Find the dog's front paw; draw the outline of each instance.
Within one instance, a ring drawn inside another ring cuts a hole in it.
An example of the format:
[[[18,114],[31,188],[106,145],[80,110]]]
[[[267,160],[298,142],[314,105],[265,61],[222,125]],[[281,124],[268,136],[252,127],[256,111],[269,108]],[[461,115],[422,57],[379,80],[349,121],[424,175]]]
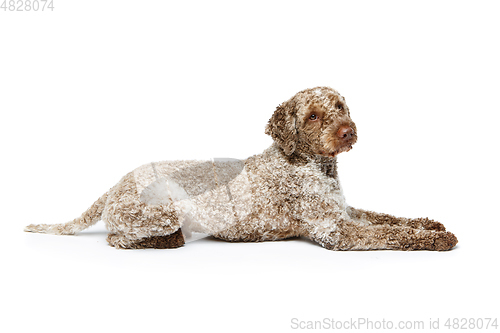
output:
[[[457,238],[453,233],[449,232],[440,232],[436,238],[435,237],[434,246],[434,250],[441,251],[446,251],[450,250],[454,247],[455,247],[458,242]]]

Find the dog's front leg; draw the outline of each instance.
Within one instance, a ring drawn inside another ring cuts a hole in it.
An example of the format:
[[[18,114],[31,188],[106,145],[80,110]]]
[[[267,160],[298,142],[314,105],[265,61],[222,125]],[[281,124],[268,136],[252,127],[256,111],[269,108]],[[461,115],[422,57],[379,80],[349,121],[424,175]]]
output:
[[[417,229],[404,226],[393,226],[385,224],[373,225],[366,225],[352,221],[339,221],[327,227],[328,223],[315,225],[311,223],[307,224],[307,237],[318,243],[327,249],[334,250],[431,250],[443,251],[449,250],[457,244],[457,239],[451,232]]]
[[[417,218],[413,219],[397,217],[387,214],[379,213],[355,208],[351,207],[347,207],[347,212],[351,218],[355,221],[371,225],[384,225],[382,224],[393,226],[404,226],[419,229],[431,230],[440,231],[446,231],[444,225],[436,221],[426,218]]]

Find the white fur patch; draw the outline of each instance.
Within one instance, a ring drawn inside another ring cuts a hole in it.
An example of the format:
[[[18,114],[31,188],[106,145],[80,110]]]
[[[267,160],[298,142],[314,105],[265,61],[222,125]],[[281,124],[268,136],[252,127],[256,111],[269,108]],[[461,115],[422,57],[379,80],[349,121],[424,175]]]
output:
[[[175,201],[179,201],[190,198],[189,197],[189,196],[183,187],[182,187],[174,181],[170,179],[167,181],[167,185],[170,196],[175,203]]]
[[[140,195],[140,200],[145,203],[152,205],[159,205],[166,204],[172,200],[169,191],[168,187],[167,182],[164,178],[160,178],[153,182],[142,191]]]

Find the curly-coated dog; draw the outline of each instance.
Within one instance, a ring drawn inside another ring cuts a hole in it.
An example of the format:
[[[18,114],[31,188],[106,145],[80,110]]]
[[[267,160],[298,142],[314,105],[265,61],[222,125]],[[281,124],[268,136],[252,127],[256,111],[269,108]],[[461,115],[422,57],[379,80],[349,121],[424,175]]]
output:
[[[65,224],[27,226],[25,231],[58,234],[74,234],[87,228],[102,218],[109,232],[108,243],[117,248],[176,248],[182,246],[194,231],[229,241],[269,241],[304,236],[328,249],[337,250],[449,250],[457,244],[457,238],[445,229],[442,224],[426,218],[409,219],[353,208],[346,204],[338,178],[336,160],[339,153],[349,151],[357,139],[357,133],[344,98],[336,91],[327,87],[317,87],[301,91],[277,108],[265,129],[275,142],[261,154],[250,157],[246,160],[216,159],[208,161],[170,161],[147,164],[127,174],[78,218]]]

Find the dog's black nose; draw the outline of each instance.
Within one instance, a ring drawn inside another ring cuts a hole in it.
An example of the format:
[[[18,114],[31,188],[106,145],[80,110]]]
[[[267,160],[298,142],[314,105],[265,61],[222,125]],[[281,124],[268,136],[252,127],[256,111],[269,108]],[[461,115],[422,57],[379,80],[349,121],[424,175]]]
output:
[[[354,130],[349,126],[348,126],[345,125],[340,127],[337,133],[337,137],[341,139],[346,141],[350,139],[354,134]]]

